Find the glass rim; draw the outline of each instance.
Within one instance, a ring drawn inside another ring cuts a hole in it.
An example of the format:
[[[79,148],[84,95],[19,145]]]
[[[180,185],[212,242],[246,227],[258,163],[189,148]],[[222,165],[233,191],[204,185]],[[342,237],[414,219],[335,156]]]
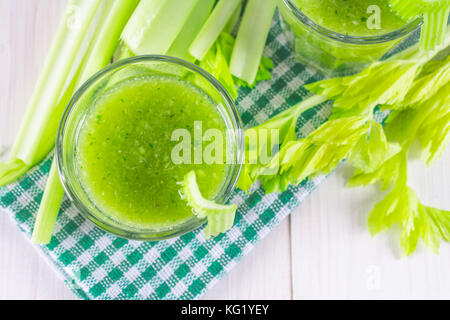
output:
[[[281,0],[283,3],[296,18],[299,22],[303,24],[324,36],[333,40],[345,43],[362,45],[377,44],[385,43],[391,41],[400,39],[410,34],[422,25],[422,19],[418,18],[407,23],[404,27],[384,34],[373,36],[357,36],[347,35],[333,31],[318,24],[306,15],[290,0]]]
[[[227,174],[226,179],[219,191],[214,200],[220,203],[226,202],[231,196],[237,184],[241,172],[244,157],[245,145],[243,124],[233,100],[229,93],[219,81],[209,73],[191,62],[181,59],[165,55],[141,55],[118,61],[100,70],[85,82],[74,94],[66,107],[58,128],[55,151],[55,159],[57,166],[58,174],[65,192],[72,202],[82,214],[97,226],[106,231],[115,235],[132,240],[153,241],[157,241],[176,237],[194,230],[203,225],[207,219],[200,219],[194,216],[182,223],[177,225],[152,230],[148,229],[144,230],[129,226],[125,228],[119,227],[120,223],[113,224],[96,215],[86,206],[73,189],[64,159],[64,139],[69,118],[77,104],[87,90],[88,90],[104,76],[126,66],[141,62],[159,62],[177,65],[201,76],[209,82],[219,94],[224,103],[225,108],[233,126],[232,130],[236,138],[236,147],[235,163],[229,165],[233,166]],[[216,101],[218,99],[211,98]]]

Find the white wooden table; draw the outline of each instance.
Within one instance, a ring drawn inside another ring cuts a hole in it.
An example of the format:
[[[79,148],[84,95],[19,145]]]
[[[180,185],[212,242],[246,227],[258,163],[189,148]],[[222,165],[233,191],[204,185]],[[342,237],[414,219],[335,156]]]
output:
[[[344,185],[348,170],[344,167],[334,174],[299,208],[238,264],[236,268],[204,297],[211,299],[301,299],[324,298],[450,298],[450,246],[446,243],[442,245],[440,256],[420,248],[412,257],[402,259],[399,251],[397,234],[391,233],[371,238],[365,224],[367,212],[380,196],[374,189],[345,189]],[[16,132],[65,4],[63,0],[0,0],[0,144],[10,144]],[[73,295],[5,214],[0,211],[0,299],[75,299]],[[419,163],[410,168],[411,184],[426,203],[450,209],[450,149],[445,154],[432,169],[427,170]]]

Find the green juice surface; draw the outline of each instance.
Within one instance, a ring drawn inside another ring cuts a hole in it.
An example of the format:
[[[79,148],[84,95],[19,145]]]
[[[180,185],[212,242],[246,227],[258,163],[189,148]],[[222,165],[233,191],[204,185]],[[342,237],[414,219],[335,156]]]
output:
[[[393,13],[390,8],[388,0],[292,0],[302,12],[317,24],[330,30],[342,34],[354,36],[374,36],[388,33],[402,28],[406,22]],[[372,5],[377,5],[380,9],[380,29],[370,29],[366,22],[373,13],[367,13],[367,9]]]
[[[224,182],[228,168],[223,164],[174,164],[171,159],[172,148],[180,141],[171,141],[172,131],[182,128],[189,130],[193,142],[194,132],[194,121],[202,121],[203,132],[209,129],[219,129],[225,133],[226,126],[213,101],[200,90],[184,81],[164,76],[129,80],[111,89],[99,99],[91,109],[80,130],[77,143],[76,165],[83,188],[99,209],[115,221],[125,225],[141,229],[155,229],[167,228],[184,222],[193,216],[192,211],[180,197],[178,184],[189,171],[196,170],[200,189],[205,197],[213,198],[217,193]]]

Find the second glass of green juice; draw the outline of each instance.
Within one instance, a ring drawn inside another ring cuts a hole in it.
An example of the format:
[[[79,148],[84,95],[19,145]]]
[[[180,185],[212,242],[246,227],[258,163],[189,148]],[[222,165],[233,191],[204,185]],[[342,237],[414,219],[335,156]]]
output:
[[[279,11],[282,18],[282,25],[289,42],[294,49],[297,58],[300,62],[315,68],[327,76],[340,76],[359,72],[370,63],[378,60],[402,41],[413,33],[421,24],[421,20],[407,21],[403,20],[390,10],[389,0],[279,0]]]
[[[73,98],[64,116],[58,137],[57,148],[58,163],[61,177],[68,194],[83,214],[103,229],[126,238],[146,240],[157,240],[171,237],[190,231],[205,222],[198,219],[179,194],[180,183],[188,172],[195,170],[201,192],[207,198],[222,203],[230,197],[239,175],[243,144],[241,122],[231,99],[223,87],[209,74],[188,62],[164,56],[143,56],[122,61],[102,71],[86,83]],[[209,147],[214,149],[212,153],[203,153]]]

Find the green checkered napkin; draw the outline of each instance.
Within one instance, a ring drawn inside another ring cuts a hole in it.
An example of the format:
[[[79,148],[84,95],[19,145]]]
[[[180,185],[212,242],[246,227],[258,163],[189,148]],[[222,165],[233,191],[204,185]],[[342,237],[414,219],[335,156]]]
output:
[[[234,227],[225,234],[206,241],[201,229],[170,240],[151,243],[126,240],[104,232],[83,217],[68,199],[64,200],[51,243],[47,246],[39,247],[57,268],[70,288],[81,298],[90,299],[191,299],[198,298],[228,272],[245,255],[311,193],[324,178],[317,178],[281,194],[266,195],[261,188],[250,196],[237,189],[231,201],[239,206]],[[274,60],[273,80],[260,83],[254,90],[241,88],[237,103],[242,119],[248,128],[256,125],[300,101],[308,93],[301,87],[320,78],[313,71],[295,62],[292,51],[288,47],[278,18],[275,18],[264,54]],[[47,158],[39,167],[32,170],[18,182],[0,189],[0,204],[29,238],[50,168],[51,158]],[[299,121],[300,133],[305,135],[325,119],[329,112],[328,106],[309,111]]]

